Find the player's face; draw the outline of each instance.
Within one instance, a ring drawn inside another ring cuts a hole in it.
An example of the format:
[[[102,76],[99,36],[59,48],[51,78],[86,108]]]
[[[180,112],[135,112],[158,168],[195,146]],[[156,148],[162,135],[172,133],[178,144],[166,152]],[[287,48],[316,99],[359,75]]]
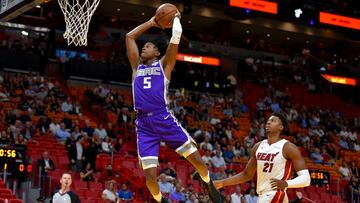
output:
[[[268,120],[265,127],[266,133],[270,133],[279,132],[283,129],[283,126],[280,119],[279,118],[275,116],[271,116]]]
[[[70,175],[68,174],[63,174],[62,179],[61,177],[60,182],[62,186],[63,187],[69,187],[72,183],[72,179]]]
[[[143,47],[141,51],[141,57],[143,60],[150,59],[154,58],[159,56],[160,54],[157,47],[152,43],[151,42],[147,42]]]

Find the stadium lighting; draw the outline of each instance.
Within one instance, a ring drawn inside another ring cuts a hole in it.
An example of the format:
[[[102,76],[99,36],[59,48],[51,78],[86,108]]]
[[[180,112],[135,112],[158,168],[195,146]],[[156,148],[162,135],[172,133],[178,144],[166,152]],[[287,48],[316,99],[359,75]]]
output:
[[[30,34],[28,32],[23,30],[22,32],[21,30],[21,34],[25,36],[28,36]]]
[[[310,19],[310,25],[314,25],[314,20],[312,19]]]
[[[295,16],[296,18],[300,18],[301,14],[303,14],[303,11],[299,8],[294,10]]]

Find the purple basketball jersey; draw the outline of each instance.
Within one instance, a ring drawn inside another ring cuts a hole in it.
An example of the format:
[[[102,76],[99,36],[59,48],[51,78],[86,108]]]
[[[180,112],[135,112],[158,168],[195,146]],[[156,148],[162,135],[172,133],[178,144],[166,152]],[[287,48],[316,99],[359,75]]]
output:
[[[167,95],[169,82],[165,75],[160,61],[155,61],[154,63],[148,66],[143,64],[140,64],[137,69],[136,76],[133,82],[133,91],[134,109],[139,113],[145,113],[152,112],[160,110],[167,110],[167,98],[166,100]]]

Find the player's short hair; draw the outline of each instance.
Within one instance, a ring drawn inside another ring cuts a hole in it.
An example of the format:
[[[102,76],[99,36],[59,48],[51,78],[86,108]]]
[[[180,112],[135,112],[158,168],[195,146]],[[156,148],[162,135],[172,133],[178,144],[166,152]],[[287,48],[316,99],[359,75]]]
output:
[[[64,175],[69,175],[71,178],[71,174],[67,172],[63,172],[61,176],[62,179]]]
[[[288,132],[288,123],[286,118],[283,114],[277,113],[273,113],[272,116],[278,117],[280,120],[283,126],[282,134],[287,134]]]
[[[162,38],[157,38],[148,42],[150,42],[150,43],[154,44],[156,48],[157,48],[160,53],[159,59],[160,58],[165,54],[167,47],[167,41],[166,41]]]

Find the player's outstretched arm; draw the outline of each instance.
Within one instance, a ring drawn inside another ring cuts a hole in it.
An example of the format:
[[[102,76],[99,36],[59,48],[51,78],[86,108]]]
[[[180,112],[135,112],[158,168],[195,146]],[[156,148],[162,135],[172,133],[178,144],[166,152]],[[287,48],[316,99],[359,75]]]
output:
[[[182,33],[182,26],[180,22],[180,12],[176,13],[173,22],[172,32],[172,36],[169,44],[165,54],[162,58],[161,60],[162,66],[163,66],[168,78],[170,78],[171,73],[175,66],[176,62],[176,56],[178,52],[178,45],[179,45]]]
[[[126,34],[126,44],[128,59],[130,63],[131,67],[133,71],[136,70],[137,67],[140,61],[140,59],[138,47],[135,41],[140,35],[152,27],[158,27],[154,19],[156,18],[152,17],[150,20],[138,26],[131,31]]]
[[[244,170],[238,174],[229,178],[221,180],[215,181],[214,182],[215,187],[218,189],[222,188],[222,187],[235,185],[239,184],[244,183],[251,180],[253,177],[255,173],[257,168],[256,153],[257,149],[260,144],[260,142],[256,144],[255,144],[251,151],[250,159],[249,160]]]
[[[288,142],[284,145],[283,152],[283,154],[285,158],[291,160],[295,170],[296,171],[298,176],[296,178],[289,180],[285,180],[271,179],[271,184],[273,189],[297,188],[306,187],[310,185],[311,180],[309,172],[306,166],[306,163],[297,146],[292,143]]]

